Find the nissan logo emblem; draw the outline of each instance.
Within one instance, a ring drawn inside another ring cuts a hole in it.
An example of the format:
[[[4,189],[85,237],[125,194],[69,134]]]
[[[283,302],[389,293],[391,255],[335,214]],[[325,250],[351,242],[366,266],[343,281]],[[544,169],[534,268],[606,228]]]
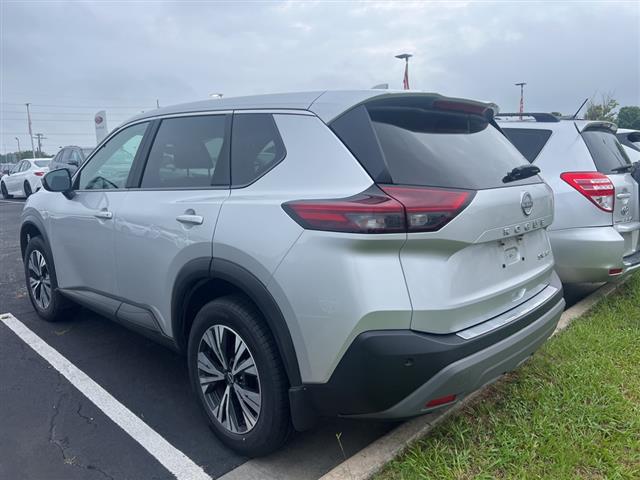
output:
[[[522,194],[521,201],[521,207],[523,212],[525,216],[529,216],[532,212],[533,206],[533,201],[531,195],[527,192],[526,192]]]

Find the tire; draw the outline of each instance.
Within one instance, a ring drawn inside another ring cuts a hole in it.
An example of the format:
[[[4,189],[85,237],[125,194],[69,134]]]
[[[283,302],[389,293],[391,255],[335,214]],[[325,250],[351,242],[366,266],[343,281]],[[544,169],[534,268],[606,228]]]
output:
[[[30,185],[28,181],[25,181],[23,186],[23,190],[25,198],[27,198],[33,193]]]
[[[30,239],[25,252],[24,261],[25,277],[28,294],[32,304],[38,315],[43,319],[49,322],[59,321],[68,316],[68,308],[73,305],[57,291],[57,281],[54,264],[48,249],[41,236],[35,236]]]
[[[230,295],[209,302],[197,313],[189,336],[188,361],[190,380],[215,434],[227,446],[237,452],[250,457],[265,455],[276,450],[286,442],[292,430],[288,397],[288,381],[276,345],[259,312],[251,302],[239,295]],[[220,356],[210,345],[216,345],[224,360],[220,362]],[[226,398],[229,409],[219,408]],[[240,348],[242,352],[234,362],[235,354]],[[201,377],[207,383],[201,387]],[[235,363],[237,375],[233,373]]]
[[[0,184],[0,189],[3,199],[11,199],[13,195],[9,195],[6,187],[3,181]]]

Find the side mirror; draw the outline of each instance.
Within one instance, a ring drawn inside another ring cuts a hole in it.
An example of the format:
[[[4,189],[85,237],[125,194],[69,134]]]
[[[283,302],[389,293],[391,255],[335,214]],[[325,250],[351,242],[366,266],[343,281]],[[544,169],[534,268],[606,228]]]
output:
[[[59,169],[48,172],[42,177],[42,187],[47,191],[63,193],[67,198],[73,198],[73,193],[71,176],[68,170],[64,169]]]

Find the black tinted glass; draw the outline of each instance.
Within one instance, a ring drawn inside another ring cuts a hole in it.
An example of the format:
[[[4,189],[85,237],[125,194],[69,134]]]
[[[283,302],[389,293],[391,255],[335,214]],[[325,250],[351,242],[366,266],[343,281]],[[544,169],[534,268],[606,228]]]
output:
[[[141,184],[142,188],[189,188],[228,184],[227,179],[227,155],[225,146],[227,115],[210,115],[208,116],[182,117],[163,120],[157,133],[147,161]]]
[[[268,171],[285,157],[285,148],[271,114],[235,114],[233,122],[232,137],[232,160],[231,177],[233,186],[244,186],[254,181]]]
[[[545,145],[552,133],[550,130],[535,129],[503,128],[503,131],[508,138],[529,162],[533,162],[537,157]]]
[[[602,173],[612,173],[613,169],[619,167],[627,165],[631,163],[626,153],[612,132],[608,130],[589,130],[582,132],[582,136],[590,152],[598,171]]]
[[[383,153],[390,176],[395,184],[436,186],[452,188],[485,189],[505,186],[503,179],[512,169],[526,162],[511,143],[494,127],[479,116],[447,112],[438,112],[404,107],[394,108],[369,109],[371,120]],[[539,178],[535,176],[527,179],[508,183],[509,186],[539,182]]]

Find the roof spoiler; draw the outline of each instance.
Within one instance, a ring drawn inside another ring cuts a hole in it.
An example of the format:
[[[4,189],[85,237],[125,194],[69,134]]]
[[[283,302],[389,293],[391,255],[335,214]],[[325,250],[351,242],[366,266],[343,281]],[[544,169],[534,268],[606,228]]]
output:
[[[595,130],[608,130],[612,133],[615,134],[618,128],[616,124],[611,122],[605,121],[585,121],[583,122],[574,122],[575,126],[579,133],[586,131]]]
[[[496,115],[496,119],[500,119],[502,117],[529,117],[533,118],[537,122],[545,122],[549,123],[551,122],[555,123],[561,121],[558,117],[550,113],[540,112],[534,112],[512,113],[502,113],[502,112]]]

